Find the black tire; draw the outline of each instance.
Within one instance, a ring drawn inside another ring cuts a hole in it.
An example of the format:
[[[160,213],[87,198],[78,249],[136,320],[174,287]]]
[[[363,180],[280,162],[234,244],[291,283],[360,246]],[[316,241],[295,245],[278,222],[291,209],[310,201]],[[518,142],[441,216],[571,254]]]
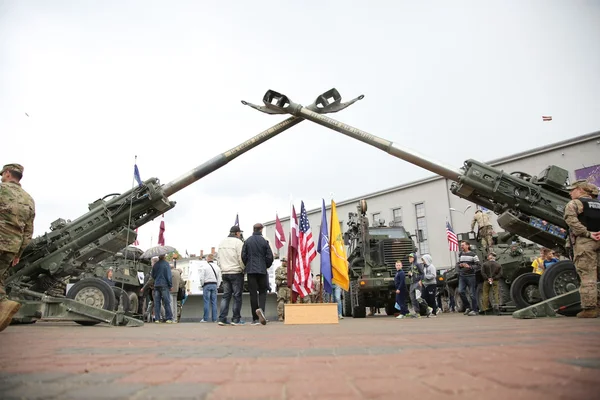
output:
[[[512,301],[510,293],[510,287],[508,283],[507,284],[505,280],[499,280],[499,284],[500,298],[501,306],[505,306],[509,304]]]
[[[352,313],[352,318],[366,318],[366,303],[364,298],[364,294],[358,289],[359,285],[358,281],[352,281],[350,288],[351,293]]]
[[[130,308],[132,313],[141,314],[140,307],[141,303],[139,298],[137,294],[133,291],[128,291],[127,294],[129,297],[131,308]]]
[[[106,310],[113,311],[116,303],[116,299],[111,286],[103,280],[96,278],[86,278],[79,281],[73,285],[67,294],[67,298],[75,300],[85,304]],[[83,326],[91,326],[100,323],[100,321],[74,321]]]
[[[122,289],[116,286],[113,286],[112,289],[114,293],[116,301],[115,307],[113,311],[118,311],[120,304],[122,300],[122,304],[123,312],[127,313],[131,311],[131,306],[129,296],[127,292],[126,292]]]
[[[394,303],[387,303],[385,307],[386,316],[387,315],[393,315],[397,312],[399,312],[395,307],[395,300]]]
[[[526,273],[517,277],[513,282],[510,288],[510,296],[516,307],[519,309],[525,308],[542,301],[538,287],[540,279],[540,275],[535,273]]]
[[[573,262],[569,260],[563,260],[555,264],[545,271],[543,275],[541,276],[539,286],[540,294],[543,300],[546,300],[579,288],[580,284],[580,281]],[[566,316],[574,316],[582,310],[580,304],[577,304],[557,312],[560,314]]]
[[[460,294],[458,291],[458,288],[455,288],[454,292],[455,304],[455,308],[456,312],[460,312],[461,313],[465,311],[466,310],[465,306],[462,301],[462,297],[461,299]]]
[[[539,286],[540,294],[543,300],[546,300],[579,288],[580,285],[579,278],[574,265],[572,261],[568,260],[563,260],[555,264],[546,270],[540,279]]]
[[[352,311],[351,296],[349,291],[343,291],[343,295],[342,293],[343,299],[343,316],[346,317],[351,317],[352,315]]]

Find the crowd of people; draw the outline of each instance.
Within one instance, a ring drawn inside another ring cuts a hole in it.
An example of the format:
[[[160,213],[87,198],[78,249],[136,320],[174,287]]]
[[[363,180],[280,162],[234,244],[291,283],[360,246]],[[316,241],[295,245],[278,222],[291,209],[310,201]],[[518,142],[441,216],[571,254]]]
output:
[[[204,322],[215,321],[220,325],[241,325],[245,323],[241,318],[242,294],[244,275],[247,274],[252,314],[252,325],[267,324],[264,312],[267,292],[269,286],[267,269],[271,267],[274,258],[270,246],[262,234],[263,225],[259,223],[253,226],[253,235],[243,242],[240,229],[237,225],[230,229],[230,235],[220,243],[218,264],[211,262],[201,277],[205,295]],[[580,179],[567,187],[571,200],[565,206],[564,219],[569,231],[558,229],[541,221],[541,226],[551,233],[561,237],[568,233],[567,243],[580,280],[581,312],[576,315],[580,318],[596,318],[599,314],[600,297],[597,288],[598,277],[600,273],[600,204],[597,186]],[[22,253],[32,239],[35,214],[35,202],[20,184],[24,169],[21,164],[5,164],[1,171],[0,200],[0,307],[0,331],[5,329],[21,306],[20,302],[9,299],[3,281],[10,266],[18,266]],[[487,253],[487,260],[481,266],[481,274],[484,279],[484,310],[478,308],[476,274],[480,261],[467,242],[462,242],[457,267],[459,274],[458,292],[469,316],[490,312],[487,302],[491,291],[492,299],[492,313],[498,314],[499,278],[502,274],[502,267],[495,259],[491,238],[491,225],[485,214],[479,211],[475,216],[472,226],[477,222]],[[436,269],[430,255],[424,254],[418,264],[412,254],[409,271],[406,277],[400,260],[396,264],[396,305],[400,319],[411,315],[404,301],[408,297],[412,306],[412,316],[436,316],[439,306],[436,300]],[[179,304],[185,302],[185,291],[180,272],[166,261],[165,256],[160,256],[153,264],[151,276],[155,322],[175,323]],[[534,263],[534,272],[542,274],[559,261],[550,249],[542,249],[540,256]],[[289,301],[286,278],[280,272],[277,287],[279,303]],[[338,303],[338,315],[342,318],[341,289],[335,286],[332,299]],[[223,295],[218,316],[216,305],[216,288],[222,283]],[[233,297],[232,318],[228,319],[230,302]],[[310,296],[305,296],[300,302],[311,301]],[[283,309],[279,319],[286,318]]]

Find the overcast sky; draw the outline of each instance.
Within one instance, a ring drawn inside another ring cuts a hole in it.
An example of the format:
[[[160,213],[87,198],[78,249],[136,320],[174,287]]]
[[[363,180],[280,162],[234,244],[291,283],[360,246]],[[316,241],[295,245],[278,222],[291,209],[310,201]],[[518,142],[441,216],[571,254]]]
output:
[[[366,98],[333,117],[458,168],[466,158],[489,160],[600,129],[600,2],[596,1],[377,1],[224,1],[0,1],[0,164],[19,162],[25,167],[22,185],[36,200],[35,236],[45,233],[56,218],[75,219],[87,211],[87,204],[110,193],[131,189],[135,155],[142,179],[158,177],[164,184],[287,117],[262,114],[240,104],[241,99],[259,104],[267,88],[276,90],[305,105],[319,94],[335,86],[346,101],[362,93]],[[170,198],[179,204],[165,215],[166,242],[183,252],[198,253],[218,244],[239,214],[242,229],[250,234],[252,224],[288,215],[291,196],[298,211],[302,199],[308,209],[320,207],[322,197],[339,201],[425,177],[431,173],[326,128],[306,121],[242,156]],[[140,248],[157,243],[159,219],[140,228]],[[552,115],[552,122],[542,122],[542,115]]]

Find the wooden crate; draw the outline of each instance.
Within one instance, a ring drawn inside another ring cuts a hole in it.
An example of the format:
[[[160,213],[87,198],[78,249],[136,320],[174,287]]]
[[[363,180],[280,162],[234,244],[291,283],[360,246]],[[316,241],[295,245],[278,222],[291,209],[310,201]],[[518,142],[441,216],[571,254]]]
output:
[[[284,324],[339,324],[337,309],[337,303],[312,303],[310,304],[285,304],[284,307],[285,319]]]

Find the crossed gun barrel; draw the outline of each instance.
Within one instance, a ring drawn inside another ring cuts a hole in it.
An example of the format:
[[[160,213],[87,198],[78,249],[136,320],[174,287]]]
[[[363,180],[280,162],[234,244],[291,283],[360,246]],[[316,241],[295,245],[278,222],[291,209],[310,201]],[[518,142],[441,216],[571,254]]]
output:
[[[211,159],[176,179],[161,186],[158,178],[149,178],[140,185],[121,194],[110,194],[89,204],[89,211],[71,222],[60,218],[51,224],[50,231],[33,239],[24,251],[18,264],[10,270],[6,282],[7,291],[11,299],[21,302],[23,306],[14,319],[24,321],[53,318],[70,319],[82,324],[90,324],[96,321],[134,325],[138,323],[126,318],[116,318],[112,308],[115,301],[107,284],[97,278],[85,278],[76,283],[77,291],[71,289],[67,295],[70,299],[48,296],[47,293],[64,293],[65,280],[79,275],[89,267],[102,261],[134,242],[137,237],[135,229],[158,217],[176,205],[168,197],[225,165],[239,156],[301,122],[304,118],[295,116],[287,119],[245,141],[239,145]],[[351,105],[363,96],[342,104],[339,92],[333,89],[320,95],[308,108],[317,113],[338,112]],[[42,299],[41,303],[33,299]]]

